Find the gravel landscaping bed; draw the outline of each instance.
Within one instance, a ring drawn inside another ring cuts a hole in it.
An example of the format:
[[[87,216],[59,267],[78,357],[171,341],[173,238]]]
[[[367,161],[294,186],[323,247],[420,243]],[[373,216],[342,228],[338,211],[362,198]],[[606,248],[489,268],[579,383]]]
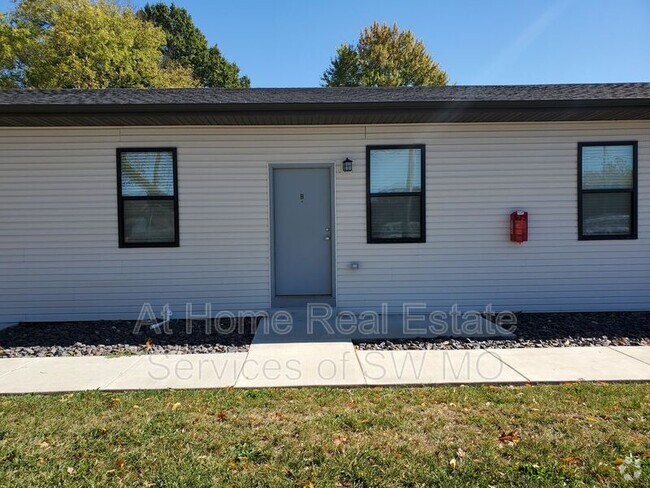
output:
[[[0,357],[45,357],[94,356],[165,353],[170,354],[239,352],[247,351],[254,335],[257,322],[250,319],[239,320],[233,325],[227,318],[220,322],[218,329],[215,325],[206,331],[205,321],[196,321],[188,331],[185,320],[173,320],[163,329],[156,330],[144,325],[137,329],[135,321],[57,322],[59,323],[25,323],[0,331]]]
[[[450,337],[362,341],[354,342],[357,349],[365,350],[457,349],[547,347],[602,346],[616,345],[620,346],[641,345],[650,345],[650,312],[595,312],[591,313],[539,313],[533,314],[517,313],[516,337],[511,339],[448,338]]]

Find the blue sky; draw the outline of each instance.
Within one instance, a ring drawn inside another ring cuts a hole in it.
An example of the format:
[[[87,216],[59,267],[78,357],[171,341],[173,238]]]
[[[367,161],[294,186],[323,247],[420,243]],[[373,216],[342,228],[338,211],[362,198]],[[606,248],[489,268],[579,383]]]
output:
[[[177,0],[176,4],[186,7],[211,43],[217,43],[228,58],[236,62],[256,87],[319,86],[322,73],[339,44],[356,40],[361,29],[375,20],[396,23],[402,28],[409,28],[424,41],[430,53],[448,73],[452,83],[467,84],[577,83],[586,82],[650,81],[650,0],[297,0]],[[11,2],[7,0],[0,0],[0,9],[6,11]],[[133,5],[140,6],[147,2],[133,0]]]

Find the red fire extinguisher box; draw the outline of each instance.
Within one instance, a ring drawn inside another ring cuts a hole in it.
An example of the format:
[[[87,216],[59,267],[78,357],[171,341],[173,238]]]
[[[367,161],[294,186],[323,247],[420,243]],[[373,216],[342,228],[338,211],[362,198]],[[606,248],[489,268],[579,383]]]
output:
[[[510,214],[510,240],[520,244],[528,240],[528,213],[525,211],[515,211]]]

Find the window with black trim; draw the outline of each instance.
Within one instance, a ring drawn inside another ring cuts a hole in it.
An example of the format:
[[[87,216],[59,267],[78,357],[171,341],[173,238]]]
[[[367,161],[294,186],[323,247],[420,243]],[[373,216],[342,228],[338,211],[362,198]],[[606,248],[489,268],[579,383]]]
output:
[[[578,191],[579,195],[578,210],[579,240],[611,239],[635,239],[637,235],[637,141],[627,142],[600,142],[578,143]]]
[[[366,151],[367,169],[367,243],[394,243],[425,242],[425,197],[424,193],[425,171],[425,145],[402,145],[400,146],[368,146]]]
[[[118,205],[119,247],[174,247],[179,246],[177,172],[177,156],[175,148],[156,148],[134,149],[117,149]]]

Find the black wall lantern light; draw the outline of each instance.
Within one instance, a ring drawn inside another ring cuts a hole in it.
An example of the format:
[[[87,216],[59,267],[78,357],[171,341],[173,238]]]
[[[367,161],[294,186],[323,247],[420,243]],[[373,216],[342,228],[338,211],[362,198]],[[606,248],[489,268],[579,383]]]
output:
[[[342,168],[344,172],[351,172],[352,170],[353,162],[351,159],[347,158],[342,162]]]

